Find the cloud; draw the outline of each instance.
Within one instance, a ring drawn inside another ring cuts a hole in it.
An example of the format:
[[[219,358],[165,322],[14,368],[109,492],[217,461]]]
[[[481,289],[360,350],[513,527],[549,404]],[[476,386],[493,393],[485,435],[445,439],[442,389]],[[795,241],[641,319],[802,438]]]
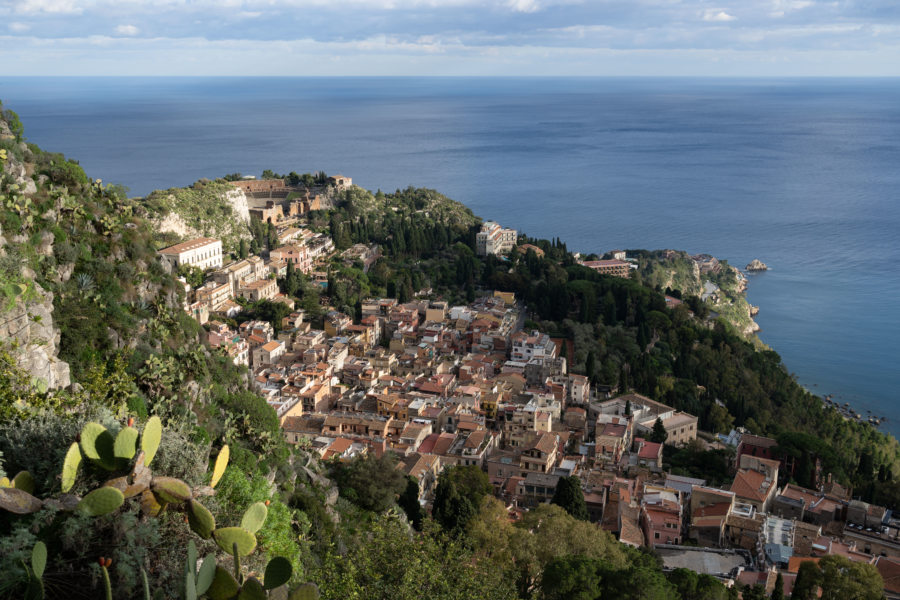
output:
[[[728,22],[736,20],[736,17],[722,10],[714,9],[706,9],[702,16],[703,21],[712,22]]]
[[[138,34],[140,30],[136,26],[128,24],[123,24],[125,25],[120,25],[115,28],[116,33],[125,36],[134,36]]]
[[[81,14],[84,8],[75,0],[24,0],[15,7],[15,11],[19,13],[30,14],[40,13],[57,14]]]
[[[610,61],[627,54],[630,65],[657,65],[656,70],[642,67],[633,74],[690,74],[690,68],[678,69],[678,60],[694,66],[714,60],[723,65],[785,64],[783,57],[799,53],[848,52],[835,65],[859,60],[860,73],[876,67],[886,74],[900,74],[900,63],[866,63],[862,57],[868,52],[891,54],[900,44],[900,3],[896,0],[765,0],[737,3],[732,0],[0,0],[0,29],[18,40],[33,39],[32,49],[46,57],[46,63],[31,62],[33,75],[55,73],[110,74],[127,57],[141,67],[128,71],[137,74],[217,74],[224,68],[230,74],[262,74],[268,70],[299,75],[319,73],[320,66],[330,74],[515,74],[502,66],[520,64],[524,74],[581,72],[587,74],[630,72]],[[23,71],[9,55],[0,60],[0,75]],[[123,56],[90,52],[89,48],[129,49]],[[237,47],[244,49],[227,61],[208,58]],[[315,60],[283,62],[288,57],[315,56]],[[166,61],[154,62],[164,49],[172,49]],[[525,56],[536,60],[533,70],[528,67]],[[604,57],[596,66],[588,57]],[[749,68],[734,75],[756,72]]]
[[[541,8],[538,0],[508,0],[507,6],[513,10],[519,12],[530,13],[535,12]]]

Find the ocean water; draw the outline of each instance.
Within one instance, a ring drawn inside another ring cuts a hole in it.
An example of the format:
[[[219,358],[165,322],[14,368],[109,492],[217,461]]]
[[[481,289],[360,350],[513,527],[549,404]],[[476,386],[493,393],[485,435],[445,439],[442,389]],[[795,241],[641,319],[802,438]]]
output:
[[[854,405],[859,413],[889,417],[884,429],[900,434],[900,84],[900,80],[858,79],[831,80],[643,79],[310,78],[0,78],[0,100],[22,116],[29,141],[80,160],[90,176],[127,185],[134,195],[230,173],[259,174],[262,170],[343,173],[368,189],[392,190],[409,185],[435,188],[472,208],[475,213],[540,237],[562,237],[571,249],[589,252],[620,248],[674,248],[713,254],[739,266],[760,257],[772,270],[751,276],[748,299],[759,307],[760,338],[780,353],[789,370],[811,390]]]

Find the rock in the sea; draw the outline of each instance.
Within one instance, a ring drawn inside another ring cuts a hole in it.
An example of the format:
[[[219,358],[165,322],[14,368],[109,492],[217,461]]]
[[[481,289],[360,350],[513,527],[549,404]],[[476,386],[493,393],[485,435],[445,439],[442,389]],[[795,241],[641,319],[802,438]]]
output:
[[[755,259],[747,265],[746,268],[747,271],[764,271],[768,269],[767,265],[758,259]]]

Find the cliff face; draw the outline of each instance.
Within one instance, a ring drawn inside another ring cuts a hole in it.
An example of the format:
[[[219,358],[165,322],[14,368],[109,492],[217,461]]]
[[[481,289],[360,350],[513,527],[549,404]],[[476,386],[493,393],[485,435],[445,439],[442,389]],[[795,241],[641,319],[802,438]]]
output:
[[[60,338],[60,332],[53,326],[53,295],[33,280],[35,274],[23,265],[19,256],[8,254],[9,242],[20,243],[27,241],[26,236],[8,234],[9,240],[0,232],[0,285],[3,289],[0,295],[0,340],[7,350],[11,351],[19,366],[30,374],[36,381],[50,389],[68,387],[71,383],[69,365],[57,357]],[[36,191],[35,181],[30,177],[31,166],[11,153],[7,153],[0,172],[10,177],[18,193],[14,196],[0,196],[0,198],[15,198],[14,202],[26,202]],[[33,249],[40,258],[53,255],[53,236],[47,233]],[[6,122],[0,119],[0,139],[10,140],[15,139]],[[20,143],[18,151],[25,152],[24,143]]]
[[[19,296],[9,310],[0,313],[0,338],[11,345],[12,353],[20,367],[25,370],[35,379],[41,382],[51,389],[68,387],[71,383],[69,365],[57,357],[60,333],[54,326],[52,313],[53,309],[53,295],[34,283],[33,292]]]
[[[142,202],[149,212],[150,218],[159,232],[171,232],[183,237],[210,237],[222,239],[226,251],[237,251],[241,239],[250,240],[248,225],[250,221],[248,199],[244,192],[222,182],[201,181],[188,188],[172,188],[168,190],[153,192]]]
[[[724,261],[713,260],[706,263],[714,267],[701,270],[700,264],[686,252],[667,250],[646,252],[639,260],[639,275],[644,283],[654,287],[676,289],[681,291],[683,295],[699,295],[707,304],[712,311],[730,323],[747,338],[759,330],[759,326],[752,320],[753,312],[744,295],[746,288],[746,277],[735,267]]]

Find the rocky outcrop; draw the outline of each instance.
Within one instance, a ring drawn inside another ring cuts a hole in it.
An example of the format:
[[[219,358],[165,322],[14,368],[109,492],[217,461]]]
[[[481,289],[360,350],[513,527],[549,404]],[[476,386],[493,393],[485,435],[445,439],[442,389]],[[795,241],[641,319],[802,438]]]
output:
[[[188,188],[173,188],[168,190],[152,192],[144,201],[149,217],[159,232],[172,232],[183,238],[206,237],[221,239],[226,251],[234,252],[238,250],[241,240],[250,240],[249,226],[250,219],[248,198],[243,191],[221,182],[200,181]]]
[[[236,219],[237,219],[245,224],[249,225],[250,221],[249,208],[249,202],[247,197],[243,190],[235,189],[225,193],[225,199],[230,203]]]
[[[762,262],[758,259],[755,259],[749,263],[746,267],[746,271],[765,271],[769,269],[766,264]]]
[[[34,292],[21,296],[9,310],[0,313],[0,340],[4,340],[11,348],[18,365],[36,379],[43,382],[50,389],[67,387],[71,384],[69,364],[57,358],[60,333],[54,328],[52,315],[53,307],[53,294],[42,289],[37,283],[33,283]]]

